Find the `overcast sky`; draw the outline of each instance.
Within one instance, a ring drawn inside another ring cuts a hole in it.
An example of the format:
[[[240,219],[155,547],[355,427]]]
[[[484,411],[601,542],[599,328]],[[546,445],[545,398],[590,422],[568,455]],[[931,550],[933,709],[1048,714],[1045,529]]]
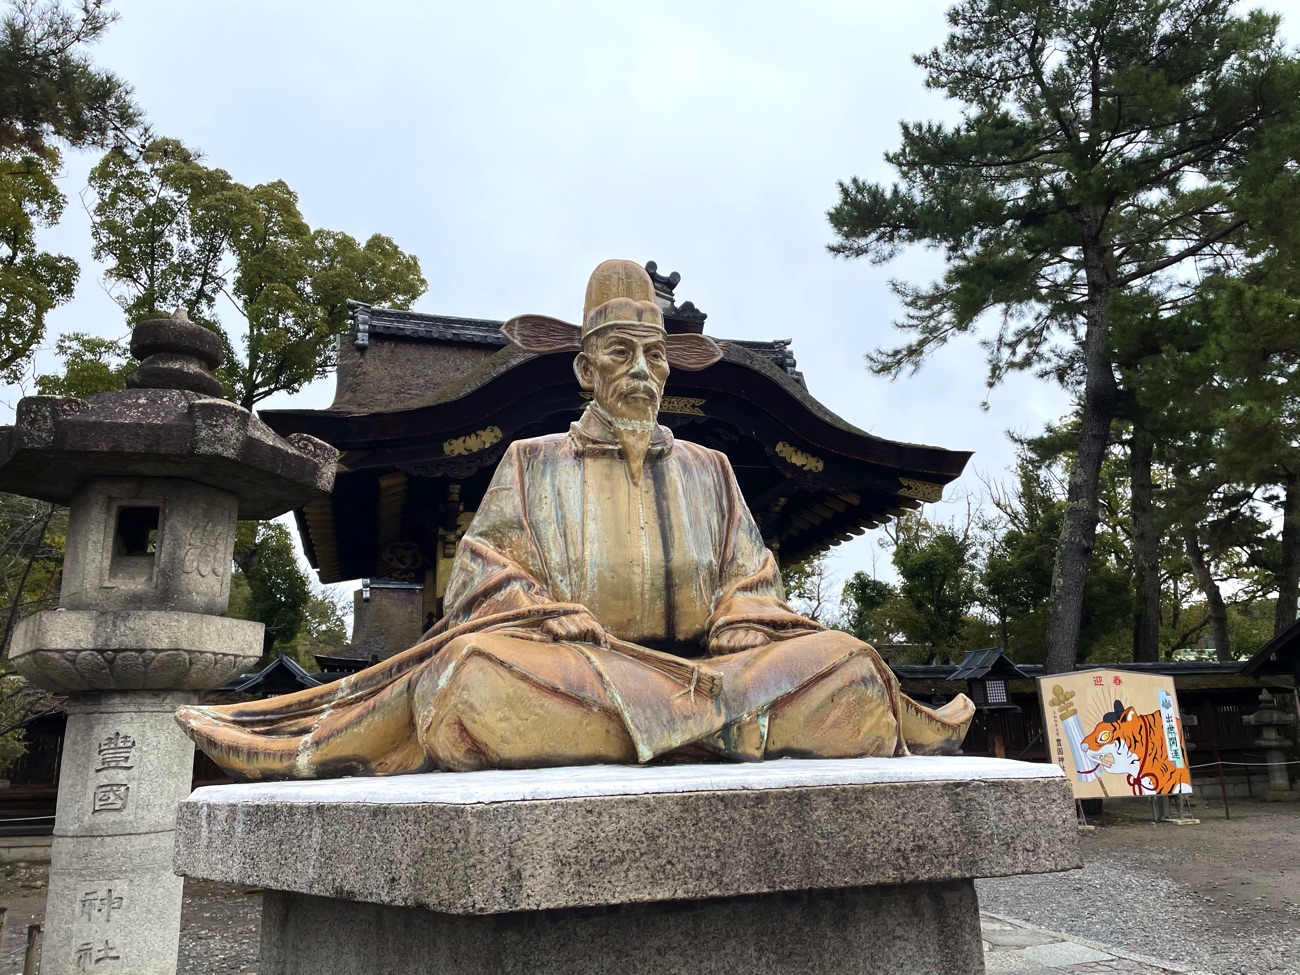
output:
[[[95,57],[130,81],[158,134],[178,138],[246,184],[283,178],[297,193],[308,223],[359,237],[381,231],[419,258],[430,287],[417,310],[498,320],[530,310],[578,321],[587,274],[603,259],[630,258],[683,274],[676,293],[708,313],[707,332],[720,338],[791,339],[812,394],[849,421],[882,437],[976,452],[958,487],[978,489],[977,473],[998,478],[1013,459],[1006,430],[1034,432],[1069,408],[1063,392],[1032,377],[1016,377],[995,391],[984,412],[986,361],[974,338],[957,340],[915,376],[891,382],[866,372],[862,353],[895,340],[896,302],[886,286],[890,277],[927,281],[940,266],[933,254],[909,254],[884,268],[830,257],[826,210],[836,202],[837,179],[891,179],[881,154],[897,145],[899,119],[953,118],[956,109],[924,86],[910,57],[943,41],[945,2],[504,3],[161,2],[130,0]],[[48,345],[61,330],[123,335],[122,316],[101,287],[79,198],[93,155],[70,156],[63,185],[71,201],[62,225],[45,236],[44,247],[74,256],[84,268],[75,301],[51,314]],[[888,558],[872,544],[877,531],[840,549],[836,572],[873,567],[888,577]],[[276,396],[266,406],[325,407],[332,395],[332,377],[294,396]]]

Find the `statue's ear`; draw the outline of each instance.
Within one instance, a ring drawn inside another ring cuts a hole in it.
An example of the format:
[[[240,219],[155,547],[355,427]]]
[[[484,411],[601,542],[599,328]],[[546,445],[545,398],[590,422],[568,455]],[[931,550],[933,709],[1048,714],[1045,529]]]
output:
[[[584,352],[579,352],[573,362],[574,373],[582,389],[591,391],[594,387],[593,367],[590,357]]]
[[[719,346],[712,339],[700,334],[692,333],[668,334],[665,339],[668,359],[670,367],[687,371],[700,371],[712,365],[722,358],[723,354]]]
[[[503,325],[501,330],[512,344],[526,352],[537,354],[581,350],[580,327],[547,316],[534,314],[526,314],[512,318]]]

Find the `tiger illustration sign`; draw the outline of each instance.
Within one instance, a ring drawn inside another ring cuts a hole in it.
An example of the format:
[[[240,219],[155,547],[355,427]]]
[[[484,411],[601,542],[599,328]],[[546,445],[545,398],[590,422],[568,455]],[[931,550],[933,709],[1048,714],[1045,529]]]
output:
[[[1071,781],[1076,799],[1188,793],[1192,790],[1188,760],[1172,677],[1113,670],[1089,670],[1039,678],[1039,688],[1049,753]]]

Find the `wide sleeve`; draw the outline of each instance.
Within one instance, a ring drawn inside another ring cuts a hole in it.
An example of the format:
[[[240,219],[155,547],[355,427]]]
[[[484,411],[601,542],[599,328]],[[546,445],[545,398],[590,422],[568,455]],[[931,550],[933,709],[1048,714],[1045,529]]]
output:
[[[507,450],[480,505],[457,550],[444,598],[445,626],[455,626],[475,618],[554,602],[545,580],[542,562],[527,513],[521,444],[515,443]]]
[[[740,626],[770,630],[774,639],[785,635],[825,629],[821,625],[796,613],[785,601],[779,572],[774,555],[766,546],[736,481],[729,462],[724,455],[714,453],[720,466],[719,479],[724,486],[725,510],[720,515],[726,519],[724,540],[719,565],[719,587],[707,627],[706,646],[712,651],[715,638],[727,629]]]

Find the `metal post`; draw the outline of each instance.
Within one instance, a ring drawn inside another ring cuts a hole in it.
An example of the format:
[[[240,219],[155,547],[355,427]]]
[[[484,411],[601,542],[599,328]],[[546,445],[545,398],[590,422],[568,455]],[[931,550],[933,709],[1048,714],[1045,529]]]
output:
[[[28,925],[27,932],[27,941],[22,971],[22,975],[39,975],[41,959],[43,924],[39,922]]]
[[[1230,819],[1230,813],[1226,789],[1226,785],[1222,761],[1217,748],[1215,752],[1216,765],[1225,813],[1225,819]]]

